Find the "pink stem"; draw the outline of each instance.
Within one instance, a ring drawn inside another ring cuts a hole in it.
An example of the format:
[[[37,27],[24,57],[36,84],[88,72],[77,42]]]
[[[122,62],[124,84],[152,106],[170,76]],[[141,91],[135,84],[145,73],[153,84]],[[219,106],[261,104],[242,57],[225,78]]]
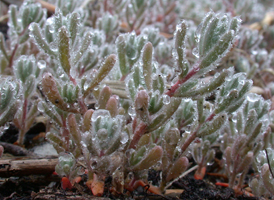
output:
[[[124,75],[121,77],[120,81],[124,81],[126,79],[127,75],[128,74]]]
[[[135,130],[133,138],[129,146],[129,150],[131,148],[135,149],[141,137],[143,136],[147,129],[148,125],[143,122],[141,122],[136,129],[136,132]]]
[[[73,77],[69,76],[71,81],[72,81],[75,86],[77,85],[76,81]]]
[[[14,57],[18,47],[18,41],[17,39],[17,44],[15,46],[13,50],[9,61],[9,65],[8,68],[12,68],[13,62]],[[20,37],[21,36],[25,33],[26,29],[27,31],[29,26],[27,26],[18,36]]]
[[[12,68],[13,62],[14,57],[18,47],[18,44],[16,44],[13,51],[12,52],[9,62],[9,66],[7,67]]]
[[[180,86],[180,85],[184,83],[197,73],[200,69],[201,68],[197,67],[194,66],[192,70],[183,78],[177,81],[166,93],[166,95],[170,96],[171,97],[173,96],[176,91]]]
[[[84,99],[82,98],[80,99],[79,100],[80,110],[81,114],[83,114],[84,115],[87,111],[88,110],[86,104],[85,106]]]
[[[197,131],[193,132],[190,136],[191,137],[188,137],[186,141],[181,148],[181,153],[182,155],[189,146],[195,139],[197,135]],[[178,159],[180,157],[179,155]]]
[[[216,113],[212,113],[205,121],[206,122],[210,121],[214,118],[215,114]]]
[[[197,135],[197,133],[201,126],[201,123],[197,128],[195,132],[193,132],[189,138],[188,137],[186,141],[181,148],[181,155],[188,147],[195,139]],[[210,121],[214,118],[215,114],[216,113],[212,113],[205,121],[206,122]]]

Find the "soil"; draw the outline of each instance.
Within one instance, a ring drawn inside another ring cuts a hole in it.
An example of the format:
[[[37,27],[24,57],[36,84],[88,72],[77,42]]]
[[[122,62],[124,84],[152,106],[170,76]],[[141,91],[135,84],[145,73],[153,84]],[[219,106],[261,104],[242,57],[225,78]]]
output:
[[[171,187],[173,189],[183,189],[184,191],[180,193],[173,193],[161,196],[148,193],[146,188],[139,188],[132,193],[125,195],[113,196],[108,189],[108,184],[109,178],[106,182],[106,186],[104,196],[99,198],[92,196],[91,192],[84,185],[84,181],[80,182],[72,191],[66,191],[61,189],[60,179],[57,175],[43,176],[35,176],[33,175],[21,177],[11,177],[5,180],[2,180],[0,186],[0,199],[10,200],[51,199],[99,199],[134,199],[138,200],[153,199],[157,200],[162,199],[173,200],[177,199],[196,200],[204,199],[213,200],[251,200],[260,199],[255,197],[249,197],[244,195],[236,196],[233,190],[229,188],[219,188],[208,183],[204,180],[195,180],[191,174],[173,183]]]

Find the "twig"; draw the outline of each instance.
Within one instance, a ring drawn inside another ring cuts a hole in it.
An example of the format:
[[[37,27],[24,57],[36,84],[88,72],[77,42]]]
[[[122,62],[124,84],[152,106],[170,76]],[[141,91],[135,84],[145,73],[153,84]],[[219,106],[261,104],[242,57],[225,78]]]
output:
[[[269,167],[270,172],[274,180],[274,177],[272,169],[270,165],[270,163],[268,155],[267,149],[265,149],[266,156]]]
[[[0,19],[0,23],[4,23],[7,22],[9,17],[8,18],[8,14],[1,16]]]
[[[31,157],[36,156],[34,153],[27,150],[19,146],[12,144],[4,142],[0,142],[0,146],[1,144],[4,148],[4,152],[7,153],[9,153],[15,156],[29,156]]]
[[[164,189],[164,191],[169,187],[175,182],[184,177],[185,176],[198,168],[198,165],[195,165],[195,166],[186,171],[181,175],[177,178],[172,181],[168,184],[166,186]]]
[[[0,177],[22,176],[31,175],[39,175],[37,174],[44,175],[51,174],[55,171],[55,167],[58,161],[58,159],[57,158],[53,159],[42,159],[38,158],[34,159],[24,159],[15,158],[11,159],[1,159],[0,162]]]
[[[55,5],[54,5],[42,0],[37,0],[37,2],[39,2],[42,6],[42,7],[47,9],[49,12],[54,13],[55,11]]]

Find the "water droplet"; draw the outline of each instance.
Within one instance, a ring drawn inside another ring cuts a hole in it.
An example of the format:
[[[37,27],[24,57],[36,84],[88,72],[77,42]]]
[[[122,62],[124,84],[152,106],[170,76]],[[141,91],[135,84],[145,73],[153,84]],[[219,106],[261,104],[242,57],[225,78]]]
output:
[[[46,68],[46,62],[43,60],[39,60],[37,64],[38,68],[41,69],[41,70]]]
[[[29,31],[32,32],[34,28],[35,23],[34,22],[30,24],[29,27]],[[30,32],[30,36],[33,37],[33,36]]]
[[[87,90],[89,86],[89,83],[87,82],[85,82],[83,87],[85,91],[86,90]]]
[[[156,78],[158,77],[156,73],[153,73],[152,75],[152,79],[154,80],[158,79]]]
[[[197,58],[199,58],[199,50],[196,46],[192,51],[192,54]]]
[[[123,144],[126,144],[129,138],[127,133],[126,132],[122,132],[121,134],[121,138],[120,142]]]
[[[134,107],[130,106],[128,109],[128,114],[132,117],[134,117],[136,115]]]
[[[253,93],[251,93],[247,95],[246,99],[250,102],[255,102],[259,100],[259,96]]]
[[[96,86],[96,88],[95,86],[93,90],[96,91],[99,89],[99,86]]]
[[[163,102],[166,106],[167,105],[170,103],[170,96],[166,95],[163,95]]]
[[[99,110],[94,111],[93,115],[92,113],[92,119],[91,117],[92,122],[94,122],[100,117],[106,119],[110,118],[110,114],[108,110],[99,109]]]
[[[97,103],[99,102],[95,103],[94,107],[96,110],[99,109],[99,103]]]
[[[97,134],[98,139],[102,141],[106,141],[109,137],[108,136],[108,131],[106,129],[102,128],[98,130],[96,136]]]
[[[52,17],[50,18],[48,18],[46,22],[49,28],[49,32],[52,33],[54,32],[54,18]]]
[[[38,110],[43,113],[45,112],[45,111],[42,101],[40,101],[37,106]]]

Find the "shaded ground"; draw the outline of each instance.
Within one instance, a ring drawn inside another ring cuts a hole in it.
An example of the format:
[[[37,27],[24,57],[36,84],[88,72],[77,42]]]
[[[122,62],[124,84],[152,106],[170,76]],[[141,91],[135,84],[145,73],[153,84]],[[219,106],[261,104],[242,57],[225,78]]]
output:
[[[0,199],[11,200],[48,199],[89,199],[94,198],[91,193],[84,184],[84,181],[82,181],[71,191],[66,191],[61,189],[60,180],[59,176],[52,175],[50,176],[27,176],[19,178],[17,177],[12,177],[1,181],[0,186]],[[239,196],[235,196],[234,191],[228,188],[218,188],[212,185],[207,183],[203,180],[195,180],[192,176],[194,175],[189,175],[183,178],[178,181],[174,182],[171,188],[176,189],[184,189],[183,193],[177,194],[171,194],[162,196],[151,194],[147,192],[147,188],[139,188],[131,194],[127,193],[127,195],[114,196],[109,192],[108,188],[111,178],[106,180],[106,186],[104,195],[105,196],[97,199],[164,199],[173,200],[178,199],[197,200],[201,199],[216,200],[231,200],[235,199],[244,200],[254,200],[260,198],[252,197],[248,197],[244,195]]]

